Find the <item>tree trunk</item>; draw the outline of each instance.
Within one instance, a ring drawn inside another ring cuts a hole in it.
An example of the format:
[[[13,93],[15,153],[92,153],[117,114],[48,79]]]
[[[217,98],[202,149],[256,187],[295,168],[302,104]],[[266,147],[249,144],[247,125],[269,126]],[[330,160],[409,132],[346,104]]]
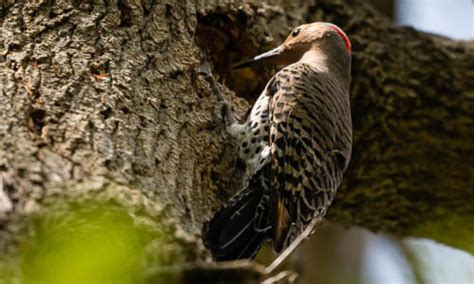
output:
[[[474,221],[474,145],[474,45],[421,33],[410,28],[396,27],[364,3],[352,0],[296,1],[177,1],[129,0],[83,1],[67,0],[18,1],[8,0],[0,3],[0,90],[0,171],[2,182],[0,189],[0,251],[16,254],[14,244],[28,227],[23,220],[28,216],[41,214],[66,200],[111,200],[125,207],[135,222],[153,230],[167,232],[167,244],[172,244],[181,262],[209,257],[200,240],[202,225],[221,204],[237,190],[242,169],[235,152],[235,146],[223,128],[212,125],[217,100],[205,80],[195,73],[197,65],[206,58],[213,63],[215,76],[219,77],[236,113],[243,119],[251,104],[275,70],[267,67],[231,72],[231,64],[277,45],[294,26],[305,22],[330,21],[342,27],[348,34],[353,46],[353,75],[351,95],[354,130],[354,145],[352,161],[335,203],[329,210],[328,221],[356,225],[399,235],[431,238],[474,253],[472,234]]]

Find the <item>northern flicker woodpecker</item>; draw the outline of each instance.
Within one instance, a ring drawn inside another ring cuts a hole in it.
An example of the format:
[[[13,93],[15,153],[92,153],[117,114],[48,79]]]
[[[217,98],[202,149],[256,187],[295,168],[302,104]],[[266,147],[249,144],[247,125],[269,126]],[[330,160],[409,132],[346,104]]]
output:
[[[245,124],[235,124],[232,115],[228,115],[228,132],[240,143],[240,158],[248,165],[244,188],[230,199],[224,207],[217,211],[205,229],[204,242],[218,261],[254,257],[265,240],[271,239],[276,253],[289,246],[296,237],[301,234],[312,220],[323,217],[334,198],[350,159],[352,146],[352,129],[349,96],[351,57],[351,44],[345,33],[334,24],[318,22],[296,27],[282,44],[274,49],[241,63],[236,67],[247,67],[256,63],[281,65],[286,66],[272,77],[253,107]]]

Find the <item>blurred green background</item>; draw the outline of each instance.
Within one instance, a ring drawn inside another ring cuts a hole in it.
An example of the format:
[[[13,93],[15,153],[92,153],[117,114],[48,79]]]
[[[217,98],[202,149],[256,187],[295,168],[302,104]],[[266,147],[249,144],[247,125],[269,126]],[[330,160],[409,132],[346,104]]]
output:
[[[46,215],[31,219],[31,233],[28,239],[20,245],[22,283],[48,283],[52,284],[67,283],[143,283],[143,262],[145,254],[145,246],[151,237],[149,233],[137,229],[132,220],[124,210],[119,207],[108,204],[85,204],[71,204],[67,211],[50,212]]]

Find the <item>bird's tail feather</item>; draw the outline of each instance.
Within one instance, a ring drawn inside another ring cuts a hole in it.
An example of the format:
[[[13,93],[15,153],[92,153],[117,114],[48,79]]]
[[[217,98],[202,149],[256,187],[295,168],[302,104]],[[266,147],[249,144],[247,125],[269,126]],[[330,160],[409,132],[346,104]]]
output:
[[[230,260],[246,258],[253,258],[256,254],[264,241],[270,237],[270,231],[267,204],[263,204],[268,200],[265,197],[266,191],[263,183],[258,176],[251,179],[247,188],[239,192],[232,197],[226,205],[216,212],[211,220],[206,226],[204,236],[204,243],[211,251],[216,260]]]

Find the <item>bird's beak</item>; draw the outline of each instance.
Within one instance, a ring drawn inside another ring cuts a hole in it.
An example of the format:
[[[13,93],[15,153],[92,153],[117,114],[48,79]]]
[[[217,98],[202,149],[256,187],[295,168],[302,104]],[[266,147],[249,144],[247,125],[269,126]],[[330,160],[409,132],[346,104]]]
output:
[[[274,59],[276,59],[280,56],[282,52],[282,48],[280,46],[269,51],[254,57],[248,60],[243,61],[238,63],[233,66],[233,69],[238,69],[253,66],[254,64],[265,63],[276,63],[277,60]]]

